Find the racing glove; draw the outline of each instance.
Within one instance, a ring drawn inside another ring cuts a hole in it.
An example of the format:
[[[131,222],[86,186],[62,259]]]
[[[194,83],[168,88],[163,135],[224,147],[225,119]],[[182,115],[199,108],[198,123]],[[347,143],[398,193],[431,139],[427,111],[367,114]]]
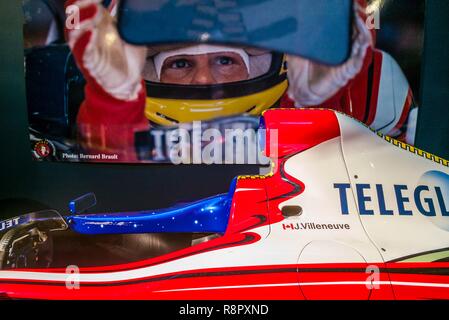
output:
[[[120,37],[116,28],[114,19],[102,5],[100,0],[70,0],[65,3],[69,19],[74,17],[74,21],[66,20],[66,37],[77,64],[86,79],[85,99],[81,106],[77,117],[78,133],[83,148],[91,152],[99,152],[117,155],[112,161],[133,161],[135,157],[134,146],[134,132],[148,129],[148,122],[144,116],[144,110],[146,94],[144,82],[141,76],[145,61],[146,53],[145,47],[133,46],[123,41]]]
[[[288,66],[288,74],[289,84],[288,95],[295,103],[295,107],[301,107],[316,106],[321,104],[332,97],[360,72],[364,64],[366,54],[369,47],[373,46],[373,41],[372,36],[362,17],[364,15],[357,11],[364,10],[359,4],[355,3],[356,18],[354,25],[354,36],[351,54],[350,58],[343,64],[339,66],[328,66],[313,62],[307,59],[295,56],[287,56]]]

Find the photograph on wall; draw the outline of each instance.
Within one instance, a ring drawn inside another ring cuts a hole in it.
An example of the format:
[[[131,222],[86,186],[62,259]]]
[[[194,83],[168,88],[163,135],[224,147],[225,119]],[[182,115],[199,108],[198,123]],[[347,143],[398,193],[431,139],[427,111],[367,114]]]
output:
[[[262,152],[258,139],[260,135],[260,117],[266,110],[276,108],[323,108],[336,110],[351,116],[382,134],[412,145],[415,139],[419,97],[413,95],[418,90],[423,34],[424,4],[414,0],[408,16],[400,14],[409,1],[350,0],[320,1],[267,0],[263,1],[231,1],[227,4],[210,0],[186,1],[167,1],[111,0],[101,1],[23,0],[26,84],[31,152],[33,159],[42,161],[129,163],[219,164],[246,164],[269,165],[269,159]]]

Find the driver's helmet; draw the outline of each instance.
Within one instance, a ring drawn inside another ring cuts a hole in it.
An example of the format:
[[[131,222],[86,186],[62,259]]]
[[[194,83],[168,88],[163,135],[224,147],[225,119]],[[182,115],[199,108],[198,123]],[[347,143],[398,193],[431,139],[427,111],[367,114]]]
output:
[[[145,113],[146,117],[153,123],[166,126],[198,120],[207,120],[240,115],[259,115],[265,110],[275,105],[281,98],[288,87],[285,54],[248,47],[241,47],[217,44],[192,44],[184,44],[148,47],[144,74],[147,90]]]

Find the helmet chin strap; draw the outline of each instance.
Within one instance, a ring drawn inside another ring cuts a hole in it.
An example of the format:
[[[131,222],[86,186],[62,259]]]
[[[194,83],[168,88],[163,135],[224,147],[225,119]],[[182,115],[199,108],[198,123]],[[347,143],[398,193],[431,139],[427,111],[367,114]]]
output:
[[[250,68],[249,55],[243,49],[232,47],[204,44],[197,45],[166,51],[161,52],[154,56],[154,64],[158,79],[160,80],[162,67],[166,59],[174,56],[183,55],[200,55],[205,54],[225,52],[229,52],[237,54],[242,58],[249,74],[250,74]]]

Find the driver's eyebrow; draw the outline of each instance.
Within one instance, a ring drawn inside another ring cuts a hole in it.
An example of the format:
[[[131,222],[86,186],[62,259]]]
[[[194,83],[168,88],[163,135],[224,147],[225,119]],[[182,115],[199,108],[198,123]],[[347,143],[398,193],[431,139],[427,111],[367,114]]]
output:
[[[200,54],[194,54],[190,55],[184,54],[180,55],[172,56],[169,57],[164,60],[164,63],[168,61],[172,61],[180,59],[191,59],[196,57],[207,56],[215,57],[226,56],[242,60],[240,56],[239,55],[232,52],[222,51],[224,52],[219,52]]]
[[[164,63],[168,61],[171,61],[181,59],[187,59],[192,58],[192,55],[175,55],[177,56],[172,56],[167,58],[167,59],[164,60]]]

